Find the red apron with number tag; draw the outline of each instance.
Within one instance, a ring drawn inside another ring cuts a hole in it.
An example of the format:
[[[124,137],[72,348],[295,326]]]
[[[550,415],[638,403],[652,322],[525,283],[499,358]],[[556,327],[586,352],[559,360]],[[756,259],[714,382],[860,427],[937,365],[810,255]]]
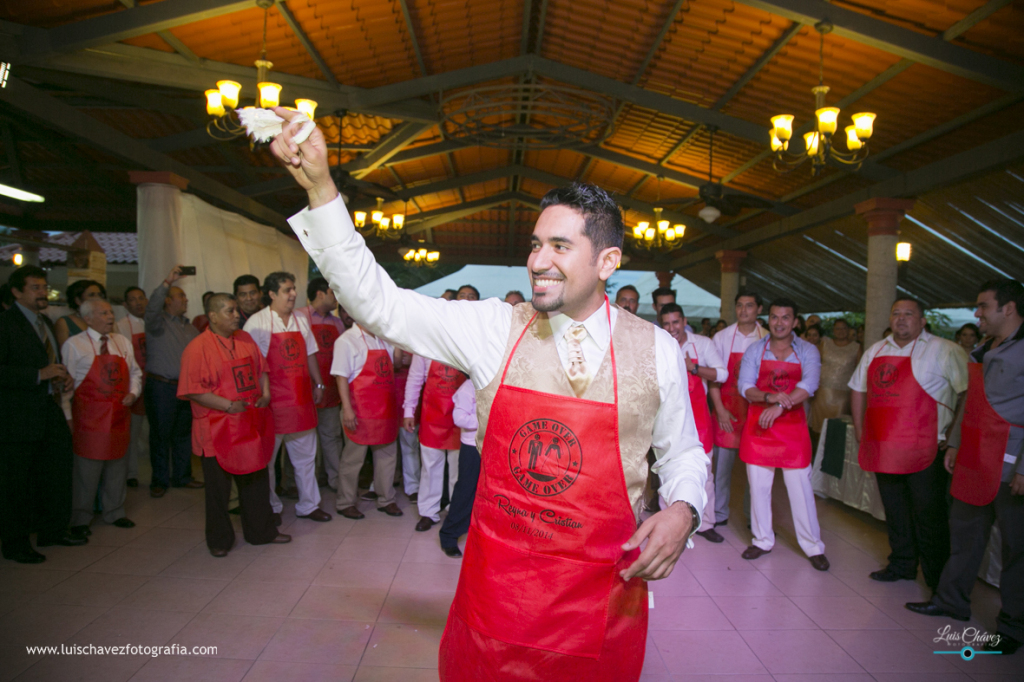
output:
[[[72,402],[73,438],[73,453],[84,458],[94,460],[113,460],[122,458],[127,451],[130,439],[130,409],[121,403],[130,390],[130,378],[128,364],[119,356],[111,354],[101,355],[97,354],[85,379],[75,390]]]
[[[232,401],[245,401],[248,407],[243,413],[231,414],[218,410],[211,410],[208,418],[211,440],[210,444],[204,443],[204,451],[212,450],[221,468],[231,474],[240,475],[251,473],[266,467],[272,457],[275,438],[273,417],[269,408],[256,408],[255,403],[263,396],[259,386],[258,366],[253,356],[235,358],[233,353],[213,331],[209,330],[216,338],[222,361],[219,368],[217,395]]]
[[[733,431],[729,433],[722,430],[716,417],[713,422],[715,445],[725,448],[735,449],[740,447],[741,436],[747,417],[748,403],[744,397],[740,395],[738,388],[738,378],[743,352],[732,352],[738,326],[733,333],[727,367],[729,375],[726,381],[720,387],[723,406],[738,420],[733,423]]]
[[[913,346],[910,356],[876,356],[869,365],[867,402],[858,458],[860,467],[865,471],[895,474],[908,474],[922,471],[932,464],[938,449],[938,428],[937,401],[922,388],[914,376],[912,366]]]
[[[639,549],[624,553],[620,546],[636,531],[636,521],[627,493],[619,448],[617,386],[614,345],[608,350],[615,384],[615,403],[604,403],[505,385],[505,374],[521,340],[536,319],[535,314],[512,349],[491,407],[482,455],[483,464],[458,587],[441,643],[439,667],[442,682],[526,681],[561,682],[633,682],[639,679],[645,651],[648,600],[646,583],[638,577],[626,583],[618,575],[639,556]]]
[[[770,406],[763,402],[751,404],[741,441],[739,456],[743,462],[759,466],[798,469],[809,466],[811,461],[811,446],[806,413],[803,404],[793,409],[784,411],[769,429],[763,429],[758,422],[762,414]],[[768,346],[767,342],[762,352],[760,370],[756,386],[761,391],[771,393],[791,393],[802,378],[802,364],[775,360],[765,360],[764,355]]]
[[[366,445],[383,445],[396,441],[399,424],[399,414],[397,398],[395,394],[393,365],[387,351],[370,349],[363,334],[364,343],[367,347],[367,358],[360,373],[349,384],[352,405],[357,417],[357,431],[344,430],[347,437],[357,444]]]
[[[700,376],[688,372],[688,390],[696,428],[706,454],[711,452],[715,443],[714,431],[704,383]],[[694,362],[699,365],[699,358],[694,345]]]
[[[968,364],[969,382],[961,427],[961,443],[955,462],[950,493],[955,498],[972,505],[981,506],[990,504],[996,497],[1000,486],[1004,461],[1011,425],[993,409],[985,394],[983,364],[973,362]]]
[[[334,344],[340,333],[335,325],[327,324],[313,324],[311,308],[307,308],[306,313],[309,319],[311,330],[316,340],[318,347],[317,360],[321,376],[325,387],[321,401],[315,405],[319,409],[339,406],[341,402],[337,384],[330,372],[333,361]]]
[[[146,343],[146,336],[144,328],[139,332],[135,332],[132,323],[130,315],[128,318],[128,325],[131,332],[131,341],[136,362],[139,367],[143,372],[143,385],[145,385]],[[130,408],[131,413],[135,415],[142,416],[146,414],[144,401],[141,396]]]
[[[270,407],[273,414],[275,434],[281,435],[306,431],[317,427],[317,415],[312,396],[312,385],[307,360],[307,348],[305,339],[299,331],[274,333],[271,328],[271,337],[267,357],[272,400]],[[271,311],[271,327],[276,314]]]
[[[419,437],[420,444],[430,448],[448,450],[458,450],[460,446],[460,429],[453,423],[453,414],[454,406],[452,398],[455,392],[467,379],[466,375],[437,361],[431,361],[422,397],[422,410]]]

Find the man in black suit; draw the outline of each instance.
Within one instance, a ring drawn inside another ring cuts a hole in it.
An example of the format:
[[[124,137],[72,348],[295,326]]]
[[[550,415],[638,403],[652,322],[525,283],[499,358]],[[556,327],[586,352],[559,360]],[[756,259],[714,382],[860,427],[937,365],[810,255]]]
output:
[[[38,532],[37,545],[41,547],[56,545],[72,546],[86,544],[87,537],[71,535],[68,530],[71,510],[72,470],[72,437],[59,404],[60,390],[70,377],[62,363],[50,320],[41,312],[48,306],[46,272],[35,266],[24,266],[13,273],[8,280],[16,303],[0,315],[0,414],[4,415],[5,428],[0,429],[0,540],[3,557],[22,563],[41,563],[46,557],[32,549],[29,537],[34,520]]]

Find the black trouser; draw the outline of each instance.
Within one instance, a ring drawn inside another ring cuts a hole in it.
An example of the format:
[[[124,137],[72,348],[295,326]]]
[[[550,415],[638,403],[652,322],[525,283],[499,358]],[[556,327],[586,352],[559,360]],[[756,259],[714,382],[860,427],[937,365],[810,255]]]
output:
[[[42,440],[23,442],[7,442],[0,444],[0,540],[5,558],[31,549],[29,536],[34,522],[40,539],[55,538],[67,530],[71,514],[72,480],[72,438],[62,411],[56,403],[47,400],[43,408],[46,412],[44,434]],[[4,429],[17,430],[17,424],[7,423]]]
[[[266,466],[253,473],[238,475],[230,474],[223,469],[214,457],[203,456],[202,463],[205,485],[206,543],[210,550],[230,550],[234,542],[235,535],[228,511],[228,504],[231,491],[231,480],[233,476],[238,491],[243,537],[251,545],[268,544],[278,535],[269,500],[269,476]]]
[[[940,451],[931,465],[922,471],[911,474],[895,474],[875,473],[885,513],[891,551],[888,560],[894,572],[906,575],[915,575],[919,561],[927,584],[934,589],[938,584],[941,573],[950,553],[950,544],[947,501],[948,475],[943,464],[944,453]]]
[[[1000,588],[1002,607],[997,619],[997,632],[1024,642],[1024,495],[1011,495],[1009,483],[1002,483],[994,501],[986,506],[975,506],[953,498],[949,519],[951,542],[950,557],[942,573],[932,602],[958,615],[970,617],[970,598],[989,542],[991,526],[998,521],[1002,540]]]
[[[479,452],[475,446],[462,443],[460,447],[458,467],[458,478],[456,482],[446,518],[439,532],[441,545],[446,548],[457,547],[459,538],[469,530],[473,505],[480,473],[481,460]]]
[[[151,487],[181,487],[191,481],[191,435],[192,415],[190,401],[177,399],[177,384],[172,384],[148,377],[145,382],[144,401],[150,428],[149,442],[152,471]]]

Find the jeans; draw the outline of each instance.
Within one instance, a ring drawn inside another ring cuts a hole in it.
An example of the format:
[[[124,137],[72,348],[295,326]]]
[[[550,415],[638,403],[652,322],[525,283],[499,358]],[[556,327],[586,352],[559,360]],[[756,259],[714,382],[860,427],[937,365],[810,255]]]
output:
[[[192,481],[191,466],[191,437],[192,415],[190,401],[177,399],[177,385],[159,381],[150,377],[146,381],[144,391],[145,407],[150,426],[150,457],[152,468],[151,488],[181,487]]]

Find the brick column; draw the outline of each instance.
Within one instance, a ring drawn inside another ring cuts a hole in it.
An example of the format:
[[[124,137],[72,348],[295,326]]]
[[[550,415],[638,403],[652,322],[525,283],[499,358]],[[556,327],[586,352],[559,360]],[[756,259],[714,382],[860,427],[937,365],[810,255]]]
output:
[[[729,324],[736,322],[735,311],[735,298],[740,288],[740,264],[747,255],[747,251],[719,250],[715,255],[721,266],[721,280],[720,295],[721,303],[720,316]]]
[[[855,212],[866,220],[868,233],[868,262],[865,310],[865,348],[882,339],[884,330],[888,326],[891,308],[897,294],[898,270],[895,251],[899,233],[899,223],[915,204],[916,199],[874,198],[855,205]]]

